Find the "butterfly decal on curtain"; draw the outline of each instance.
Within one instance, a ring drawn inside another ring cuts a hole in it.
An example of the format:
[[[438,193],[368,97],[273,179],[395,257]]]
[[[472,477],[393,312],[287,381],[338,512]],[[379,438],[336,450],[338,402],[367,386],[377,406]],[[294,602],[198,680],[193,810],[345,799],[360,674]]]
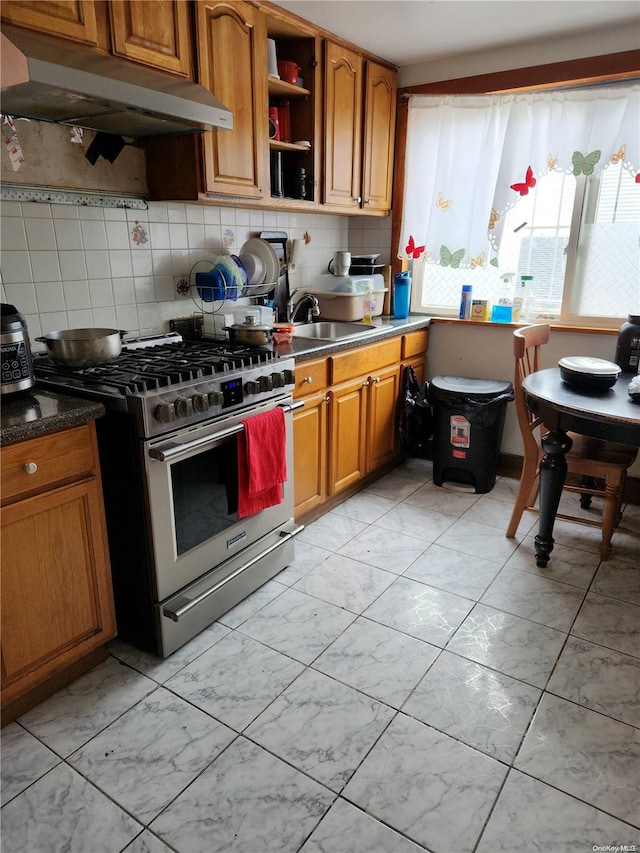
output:
[[[470,268],[473,269],[477,267],[484,267],[485,258],[484,251],[476,258],[470,258]]]
[[[550,171],[554,170],[556,166],[558,163],[558,158],[553,157],[551,153],[548,155],[547,166],[549,170]]]
[[[436,201],[437,206],[444,211],[446,211],[450,208],[452,204],[452,200],[445,200],[444,196],[443,196],[442,192],[439,192],[437,202]]]
[[[409,241],[407,245],[405,250],[408,256],[414,259],[418,259],[425,249],[425,245],[420,246],[416,246],[413,236],[409,236]]]
[[[593,174],[596,165],[600,159],[601,155],[601,150],[595,150],[585,155],[578,151],[574,151],[572,156],[573,172],[574,176],[578,176],[583,173],[586,176]]]
[[[463,248],[459,249],[452,253],[444,244],[440,248],[440,262],[441,266],[449,266],[455,269],[459,268],[462,260],[465,254],[465,249]]]
[[[491,230],[495,229],[495,225],[500,219],[500,214],[493,208],[492,208],[490,216],[488,225],[488,229]]]
[[[510,188],[517,192],[522,196],[524,196],[528,194],[530,188],[536,187],[536,179],[533,175],[533,171],[531,165],[527,169],[524,182],[512,184]]]
[[[623,161],[626,155],[626,145],[622,145],[618,151],[612,155],[611,160],[611,164],[616,164],[621,161]]]

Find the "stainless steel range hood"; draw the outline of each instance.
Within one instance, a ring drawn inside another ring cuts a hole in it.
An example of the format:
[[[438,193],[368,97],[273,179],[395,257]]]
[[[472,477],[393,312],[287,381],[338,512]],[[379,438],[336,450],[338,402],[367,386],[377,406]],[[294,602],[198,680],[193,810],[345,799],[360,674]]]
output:
[[[232,113],[203,86],[63,40],[3,24],[1,46],[2,58],[0,108],[3,114],[71,125],[124,136],[137,137],[189,133],[216,128],[233,128]]]

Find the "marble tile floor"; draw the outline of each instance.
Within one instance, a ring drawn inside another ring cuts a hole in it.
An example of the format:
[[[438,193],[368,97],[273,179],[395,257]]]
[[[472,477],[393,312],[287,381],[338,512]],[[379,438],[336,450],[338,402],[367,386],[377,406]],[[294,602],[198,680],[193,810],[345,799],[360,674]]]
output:
[[[309,526],[298,538],[295,562],[167,660],[150,657],[116,640],[105,662],[2,730],[2,853],[295,853],[504,853],[590,851],[623,845],[640,850],[640,508],[629,506],[615,535],[612,560],[599,562],[597,529],[558,523],[555,548],[547,570],[536,569],[532,550],[537,516],[527,513],[514,540],[503,536],[517,483],[504,477],[487,496],[443,491],[432,484],[430,463],[412,459]]]

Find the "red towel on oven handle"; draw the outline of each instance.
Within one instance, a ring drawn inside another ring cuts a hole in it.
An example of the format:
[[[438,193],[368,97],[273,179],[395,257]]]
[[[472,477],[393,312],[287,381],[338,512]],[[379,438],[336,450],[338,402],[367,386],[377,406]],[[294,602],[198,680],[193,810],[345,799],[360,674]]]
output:
[[[282,483],[286,481],[287,476],[286,457],[286,436],[284,410],[278,406],[273,409],[242,421],[244,427],[237,440],[238,454],[238,517],[243,518],[280,503],[283,499]]]

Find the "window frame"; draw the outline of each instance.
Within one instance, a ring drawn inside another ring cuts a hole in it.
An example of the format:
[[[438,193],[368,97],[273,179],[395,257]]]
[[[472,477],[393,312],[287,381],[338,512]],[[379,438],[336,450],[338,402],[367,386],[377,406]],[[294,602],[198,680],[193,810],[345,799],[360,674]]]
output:
[[[407,262],[395,257],[400,235],[405,176],[405,159],[408,107],[408,97],[413,94],[446,95],[491,94],[503,94],[590,85],[598,83],[640,79],[640,49],[618,53],[505,71],[484,75],[400,88],[398,92],[396,134],[396,149],[397,155],[392,202],[392,274],[407,267]],[[619,319],[607,317],[585,317],[571,312],[571,301],[575,294],[575,279],[578,238],[583,207],[585,203],[586,181],[578,182],[571,226],[571,238],[568,246],[561,315],[557,321],[547,321],[553,326],[592,329],[597,328],[606,329],[619,327]]]

